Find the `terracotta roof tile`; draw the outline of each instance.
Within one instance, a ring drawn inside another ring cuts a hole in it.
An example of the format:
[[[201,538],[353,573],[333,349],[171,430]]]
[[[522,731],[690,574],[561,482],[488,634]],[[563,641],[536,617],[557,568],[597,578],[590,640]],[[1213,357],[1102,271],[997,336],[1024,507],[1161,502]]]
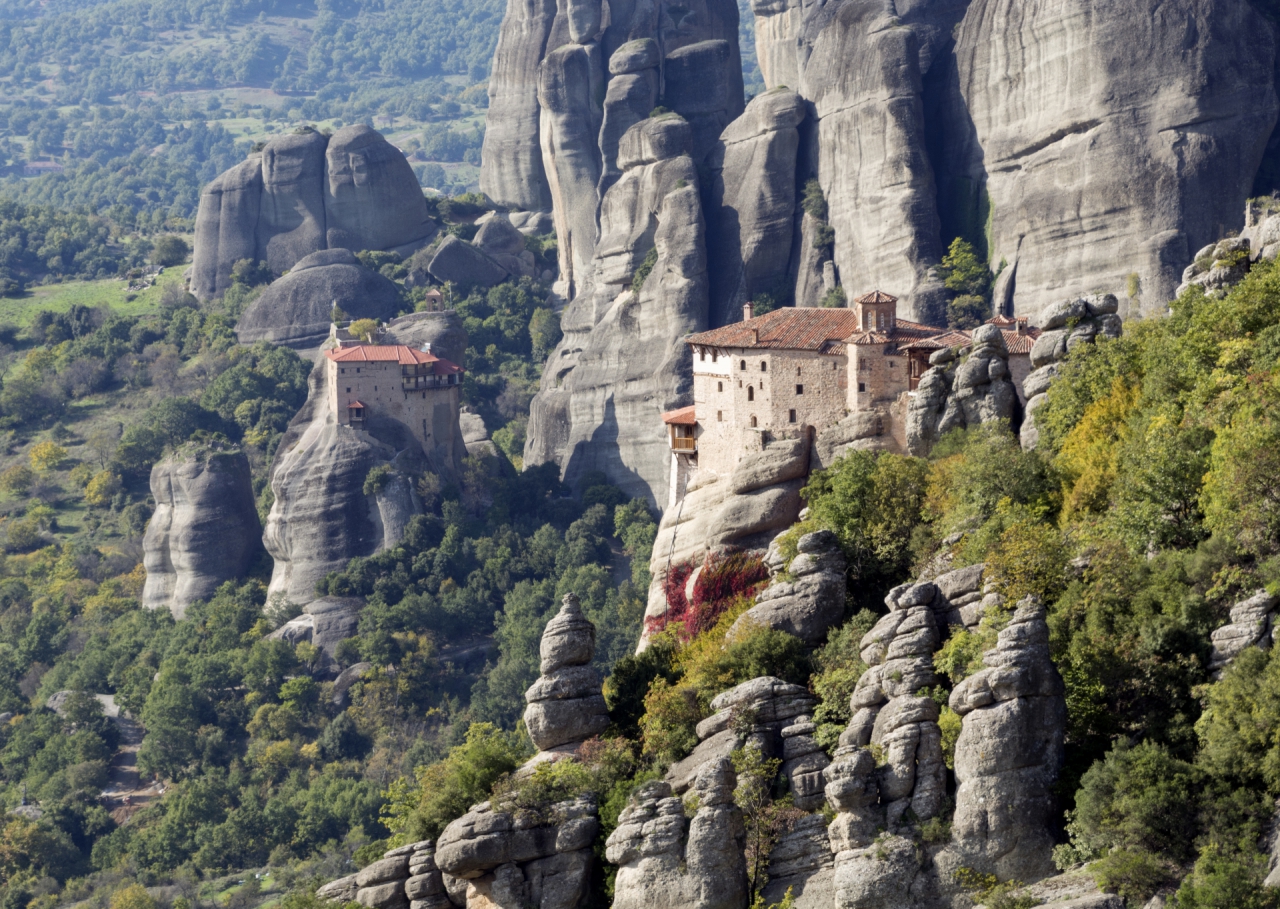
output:
[[[938,333],[939,329],[899,318],[892,332],[860,332],[855,311],[845,308],[810,308],[788,307],[751,319],[693,335],[686,339],[690,345],[723,348],[800,350],[809,350],[832,354],[843,353],[843,344],[847,342],[865,344],[909,340]]]
[[[691,405],[686,407],[663,413],[662,416],[663,422],[670,425],[692,425],[696,424],[696,405]]]
[[[897,298],[889,294],[883,292],[877,289],[869,293],[861,295],[854,300],[855,303],[873,304],[892,303],[897,302]]]
[[[337,363],[370,362],[393,362],[403,365],[413,365],[434,364],[434,374],[445,375],[464,372],[462,368],[451,362],[427,352],[404,345],[384,345],[362,344],[353,346],[327,350],[324,353],[327,358]]]

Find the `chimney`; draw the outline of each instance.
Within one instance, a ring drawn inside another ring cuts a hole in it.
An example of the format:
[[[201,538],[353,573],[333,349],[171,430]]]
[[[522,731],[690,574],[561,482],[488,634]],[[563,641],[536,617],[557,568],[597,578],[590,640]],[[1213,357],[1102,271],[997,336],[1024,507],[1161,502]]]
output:
[[[743,306],[743,316],[745,322],[753,318],[753,305],[752,301],[747,301]]]
[[[431,342],[424,342],[421,347],[421,351],[427,353],[431,352]]]
[[[750,329],[751,335],[752,344],[755,345],[759,343],[759,330],[755,328]]]

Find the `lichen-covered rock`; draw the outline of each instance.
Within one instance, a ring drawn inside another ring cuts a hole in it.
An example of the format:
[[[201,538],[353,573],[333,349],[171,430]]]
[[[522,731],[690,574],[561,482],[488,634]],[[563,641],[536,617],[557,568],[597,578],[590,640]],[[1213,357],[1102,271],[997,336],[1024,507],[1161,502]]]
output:
[[[351,319],[374,319],[380,322],[391,318],[401,306],[401,293],[396,284],[384,276],[361,266],[355,256],[347,249],[330,248],[308,255],[295,264],[288,274],[274,281],[249,305],[236,324],[236,333],[240,343],[249,344],[261,341],[298,348],[317,347],[329,336],[333,307],[340,307]]]
[[[1249,647],[1256,646],[1265,649],[1271,647],[1275,612],[1280,602],[1280,597],[1273,596],[1264,589],[1260,589],[1251,596],[1232,606],[1230,613],[1230,622],[1211,633],[1212,647],[1209,668],[1212,672],[1219,675],[1232,661]]]
[[[606,859],[619,866],[615,883],[614,909],[665,909],[672,906],[688,906],[697,909],[739,909],[746,904],[747,879],[743,850],[746,838],[741,813],[732,799],[736,779],[728,758],[708,762],[699,772],[687,798],[698,807],[694,816],[687,820],[685,803],[673,796],[670,784],[656,781],[642,785],[631,797],[606,845]]]
[[[716,326],[738,321],[744,304],[759,294],[771,291],[786,280],[792,251],[796,204],[796,162],[799,145],[799,126],[806,116],[803,101],[795,92],[779,88],[754,98],[742,114],[725,128],[711,154],[711,200],[707,215],[707,242],[711,273],[710,323]]]
[[[951,693],[949,707],[964,718],[956,748],[954,765],[957,784],[952,843],[936,857],[941,879],[950,879],[957,868],[966,867],[1007,880],[1034,881],[1053,873],[1051,824],[1056,806],[1052,790],[1061,767],[1066,718],[1064,685],[1049,656],[1049,635],[1044,606],[1032,596],[1019,603],[1008,625],[999,632],[997,647],[984,653],[984,668],[959,683]]]
[[[312,253],[329,248],[396,250],[406,254],[429,240],[439,229],[428,215],[422,192],[406,159],[380,134],[363,124],[343,128],[329,138],[309,128],[271,139],[262,150],[215,179],[203,192],[197,214],[191,289],[201,301],[217,296],[230,287],[232,266],[242,258],[266,262],[273,272],[281,274]]]
[[[771,583],[757,595],[755,604],[734,625],[730,635],[749,622],[787,632],[813,645],[825,638],[827,631],[844,616],[846,589],[846,561],[835,534],[830,531],[820,531],[802,536],[797,545],[798,554],[788,565],[771,571]],[[770,550],[776,550],[776,539]]]
[[[194,601],[209,599],[222,583],[243,577],[260,551],[260,529],[248,460],[243,451],[213,445],[184,448],[153,465],[149,484],[156,506],[143,540],[143,560],[147,575],[142,596],[143,605],[152,609],[167,608],[179,619]]]
[[[541,676],[527,691],[524,718],[530,737],[539,750],[545,752],[577,744],[604,731],[609,722],[599,674],[590,664],[595,649],[595,627],[582,613],[577,596],[570,593],[565,595],[560,611],[547,625],[541,641]]]

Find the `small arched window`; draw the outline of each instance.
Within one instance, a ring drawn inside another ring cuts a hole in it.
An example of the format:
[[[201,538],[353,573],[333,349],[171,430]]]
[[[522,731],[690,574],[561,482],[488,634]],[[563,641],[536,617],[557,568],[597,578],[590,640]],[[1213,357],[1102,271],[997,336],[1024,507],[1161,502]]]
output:
[[[740,361],[740,370],[744,371],[747,369],[747,365],[745,360]]]
[[[747,401],[754,401],[754,388],[751,386],[747,386]]]
[[[796,371],[796,375],[799,376],[802,374],[801,367],[797,366]]]
[[[753,414],[750,418],[749,424],[751,428],[757,428],[757,418]]]
[[[761,361],[760,368],[761,372],[767,372],[767,361]]]

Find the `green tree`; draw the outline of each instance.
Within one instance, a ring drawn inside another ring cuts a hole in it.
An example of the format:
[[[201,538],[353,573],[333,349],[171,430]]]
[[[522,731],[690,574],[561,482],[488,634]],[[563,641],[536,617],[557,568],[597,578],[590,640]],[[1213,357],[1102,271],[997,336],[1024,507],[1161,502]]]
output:
[[[181,238],[167,233],[156,240],[151,253],[151,260],[154,265],[164,267],[179,265],[185,262],[190,252],[190,246]]]

